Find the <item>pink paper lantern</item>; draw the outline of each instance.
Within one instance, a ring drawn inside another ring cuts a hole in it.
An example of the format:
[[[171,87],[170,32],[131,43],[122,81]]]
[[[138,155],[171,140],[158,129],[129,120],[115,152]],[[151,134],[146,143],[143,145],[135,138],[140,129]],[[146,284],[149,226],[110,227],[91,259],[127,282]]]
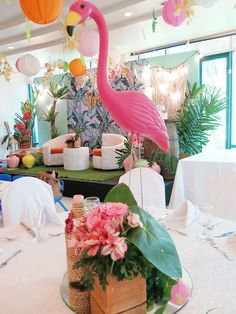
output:
[[[87,28],[82,30],[80,33],[80,39],[77,48],[79,52],[83,55],[87,57],[91,57],[97,54],[98,53],[99,45],[99,36],[98,32],[91,27],[87,27]]]
[[[19,63],[20,59],[19,57],[16,61],[15,65],[17,70],[20,72],[19,67]]]
[[[185,20],[186,19],[186,15],[180,8],[180,12],[181,13],[177,14],[179,12],[175,12],[176,10],[176,5],[180,5],[181,4],[181,0],[167,0],[163,8],[162,13],[163,18],[166,23],[173,26],[178,26],[182,24]]]

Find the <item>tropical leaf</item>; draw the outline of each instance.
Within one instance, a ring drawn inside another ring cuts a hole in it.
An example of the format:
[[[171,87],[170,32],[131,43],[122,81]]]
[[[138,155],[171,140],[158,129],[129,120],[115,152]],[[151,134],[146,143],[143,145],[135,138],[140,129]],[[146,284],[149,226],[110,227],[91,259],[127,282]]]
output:
[[[169,234],[163,226],[159,223],[148,213],[142,209],[137,206],[131,207],[131,212],[139,214],[143,224],[143,228],[139,228],[133,229],[129,232],[127,237],[128,241],[132,243],[141,251],[145,258],[159,270],[163,273],[173,278],[182,278],[182,270],[179,258],[174,244]]]
[[[208,143],[210,134],[211,131],[217,129],[220,125],[220,118],[219,113],[225,109],[226,104],[226,100],[221,95],[220,90],[210,88],[205,85],[197,86],[197,83],[194,83],[193,88],[189,84],[188,87],[184,103],[180,108],[177,114],[178,123],[177,124],[177,128],[179,140],[180,150],[183,153],[190,155],[196,154],[201,152],[203,147]]]
[[[127,185],[123,183],[121,183],[112,188],[108,193],[105,198],[104,202],[120,202],[126,204],[130,207],[130,206],[137,205],[137,203],[131,191]]]

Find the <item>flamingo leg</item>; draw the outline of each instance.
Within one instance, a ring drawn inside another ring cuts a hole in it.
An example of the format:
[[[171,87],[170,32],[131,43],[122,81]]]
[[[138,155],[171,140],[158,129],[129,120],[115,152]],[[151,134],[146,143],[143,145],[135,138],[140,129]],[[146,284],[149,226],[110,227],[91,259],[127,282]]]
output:
[[[138,133],[137,135],[138,149],[139,166],[140,178],[140,186],[141,202],[141,206],[143,209],[143,190],[142,177],[141,156],[141,151],[140,138],[140,134]]]
[[[133,145],[134,141],[134,133],[131,132],[131,156],[130,160],[129,175],[129,181],[128,185],[129,183],[129,187],[130,189],[131,181],[131,173],[133,157],[133,153],[134,143]]]

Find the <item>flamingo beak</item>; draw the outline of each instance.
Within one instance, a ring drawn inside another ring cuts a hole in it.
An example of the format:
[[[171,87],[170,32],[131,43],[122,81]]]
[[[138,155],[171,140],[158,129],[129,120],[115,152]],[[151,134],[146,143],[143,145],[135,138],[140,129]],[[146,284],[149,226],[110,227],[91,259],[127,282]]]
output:
[[[66,18],[65,23],[67,32],[70,37],[72,37],[74,28],[82,19],[82,18],[78,13],[74,11],[70,11]]]

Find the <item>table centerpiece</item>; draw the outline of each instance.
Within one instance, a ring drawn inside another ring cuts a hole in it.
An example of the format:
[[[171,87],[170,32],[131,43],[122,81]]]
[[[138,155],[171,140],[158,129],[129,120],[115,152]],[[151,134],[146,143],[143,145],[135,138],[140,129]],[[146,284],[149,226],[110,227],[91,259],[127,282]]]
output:
[[[79,279],[81,285],[90,292],[91,313],[146,313],[146,307],[151,308],[155,302],[160,305],[157,314],[163,313],[170,298],[172,287],[182,275],[182,269],[175,246],[170,236],[163,226],[146,211],[138,206],[129,188],[124,184],[117,184],[107,195],[103,204],[96,207],[77,220],[67,219],[66,233],[71,235],[67,239],[67,246],[73,249],[78,259],[73,268],[82,270],[82,275]]]

